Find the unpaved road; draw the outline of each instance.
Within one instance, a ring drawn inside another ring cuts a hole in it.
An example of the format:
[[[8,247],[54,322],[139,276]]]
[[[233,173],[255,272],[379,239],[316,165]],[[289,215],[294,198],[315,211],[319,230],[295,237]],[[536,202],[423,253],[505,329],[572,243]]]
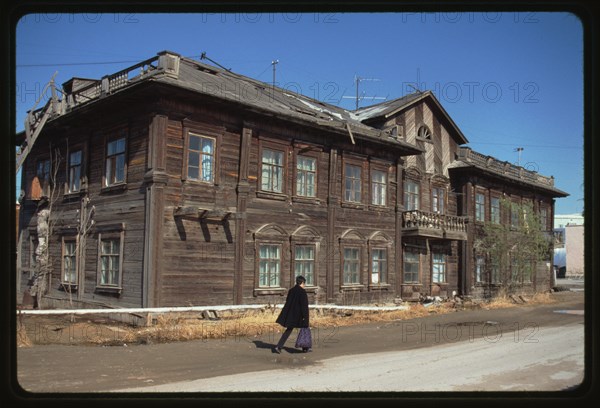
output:
[[[577,324],[560,327],[529,329],[517,339],[513,334],[500,336],[490,324],[488,336],[455,344],[444,344],[416,350],[387,352],[338,357],[320,361],[317,365],[291,369],[281,369],[232,375],[146,387],[119,390],[123,392],[229,392],[233,391],[262,392],[285,391],[431,391],[554,391],[575,387],[583,381],[583,325]]]
[[[270,352],[280,333],[273,333],[261,337],[159,344],[104,347],[57,345],[37,346],[17,349],[16,382],[28,393],[106,392],[128,390],[145,393],[158,391],[173,392],[304,390],[389,390],[393,391],[444,390],[560,390],[574,387],[581,382],[583,370],[583,292],[561,292],[554,295],[558,303],[535,306],[523,306],[505,309],[465,311],[410,320],[319,330],[314,331],[314,352],[305,354],[288,347],[280,356]]]

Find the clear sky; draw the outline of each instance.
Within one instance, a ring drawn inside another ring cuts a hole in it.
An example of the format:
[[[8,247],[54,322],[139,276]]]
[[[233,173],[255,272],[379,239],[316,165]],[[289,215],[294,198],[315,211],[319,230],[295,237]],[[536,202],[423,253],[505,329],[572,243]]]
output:
[[[341,13],[319,14],[312,13],[120,14],[45,14],[27,15],[18,23],[16,35],[17,131],[22,130],[26,111],[32,108],[46,83],[57,70],[56,83],[62,84],[73,76],[98,79],[151,57],[161,50],[175,51],[184,56],[199,58],[202,53],[235,72],[267,82],[272,82],[272,61],[277,59],[276,85],[349,109],[355,109],[355,76],[360,77],[360,107],[412,93],[414,85],[422,90],[432,90],[469,141],[469,146],[475,150],[515,164],[520,160],[515,148],[522,147],[520,165],[555,178],[555,186],[571,195],[567,198],[556,200],[557,214],[581,213],[583,206],[583,32],[577,16],[566,13],[443,12],[439,13]]]

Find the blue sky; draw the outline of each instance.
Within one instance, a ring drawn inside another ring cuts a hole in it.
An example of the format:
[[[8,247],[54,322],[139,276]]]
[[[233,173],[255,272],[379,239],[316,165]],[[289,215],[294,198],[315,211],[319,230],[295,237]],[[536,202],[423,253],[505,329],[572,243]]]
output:
[[[72,77],[99,78],[151,57],[161,50],[171,50],[186,56],[199,58],[202,53],[233,71],[268,82],[272,81],[272,61],[278,59],[276,81],[279,86],[349,109],[355,108],[355,76],[368,79],[360,82],[361,107],[374,103],[400,97],[413,91],[411,86],[432,90],[465,135],[474,150],[514,163],[518,161],[517,147],[523,147],[520,162],[524,167],[555,177],[555,186],[569,193],[570,197],[556,200],[556,212],[560,214],[581,213],[583,206],[583,34],[579,20],[569,13],[506,13],[486,12],[442,13],[317,13],[114,14],[108,13],[27,15],[18,23],[16,35],[17,131],[22,130],[26,111],[32,108],[46,83],[57,70],[56,83],[61,84]]]

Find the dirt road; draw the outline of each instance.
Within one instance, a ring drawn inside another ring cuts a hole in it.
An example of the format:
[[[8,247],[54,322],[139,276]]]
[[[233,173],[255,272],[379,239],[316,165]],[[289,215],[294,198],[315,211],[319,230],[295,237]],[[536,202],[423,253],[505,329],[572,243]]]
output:
[[[305,354],[288,347],[280,356],[270,351],[279,334],[273,333],[261,337],[146,345],[105,347],[51,345],[17,349],[17,381],[24,390],[35,393],[58,392],[102,392],[129,389],[144,392],[163,391],[240,391],[244,389],[269,391],[277,381],[283,384],[280,389],[290,391],[303,389],[336,390],[433,390],[441,387],[448,390],[492,389],[561,389],[571,387],[581,381],[583,346],[583,292],[565,292],[555,294],[559,302],[550,305],[516,307],[507,309],[465,311],[410,320],[319,330],[314,331],[314,352]],[[313,378],[307,383],[299,383],[298,377]],[[347,373],[344,380],[338,373]]]

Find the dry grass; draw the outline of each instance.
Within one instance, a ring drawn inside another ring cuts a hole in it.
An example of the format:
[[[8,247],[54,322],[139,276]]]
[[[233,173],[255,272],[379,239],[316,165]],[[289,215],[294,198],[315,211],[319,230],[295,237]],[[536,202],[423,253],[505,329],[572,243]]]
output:
[[[494,298],[489,302],[482,304],[482,308],[487,310],[494,309],[498,309],[512,307],[525,304],[529,305],[548,304],[554,303],[557,301],[547,291],[542,293],[536,293],[531,296],[521,296],[515,295],[511,296],[505,293],[500,294]],[[519,300],[522,302],[517,302]]]
[[[162,343],[179,341],[235,338],[254,338],[264,335],[280,334],[284,329],[275,322],[280,309],[270,308],[263,311],[250,311],[235,315],[226,315],[217,320],[202,319],[193,314],[172,314],[158,315],[154,324],[149,327],[134,327],[102,319],[80,321],[72,323],[56,320],[36,320],[32,316],[17,325],[17,342],[19,347],[27,347],[36,344],[48,344],[54,341],[36,334],[33,339],[29,336],[25,323],[33,326],[43,324],[51,328],[56,327],[62,330],[59,344],[78,344],[117,345],[143,343]],[[311,327],[318,329],[326,329],[371,323],[413,319],[434,314],[443,314],[470,308],[496,309],[519,306],[509,295],[501,295],[488,302],[466,302],[458,305],[451,301],[428,306],[420,304],[412,304],[406,310],[388,311],[324,311],[312,310],[311,315]],[[557,301],[548,293],[539,293],[526,298],[526,305],[547,304]]]

